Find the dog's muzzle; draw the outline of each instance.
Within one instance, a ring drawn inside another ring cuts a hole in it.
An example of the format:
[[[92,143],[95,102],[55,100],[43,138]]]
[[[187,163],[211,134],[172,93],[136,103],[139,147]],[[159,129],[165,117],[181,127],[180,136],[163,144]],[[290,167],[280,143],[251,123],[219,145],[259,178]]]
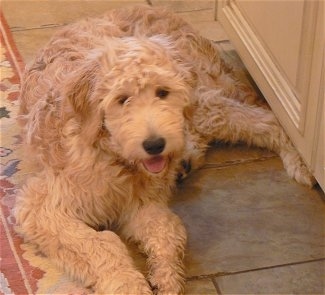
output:
[[[144,150],[153,157],[143,160],[143,164],[147,171],[151,173],[158,173],[162,171],[165,167],[167,163],[167,158],[161,155],[160,154],[164,151],[166,144],[166,140],[162,137],[160,137],[152,136],[148,138],[142,143]]]

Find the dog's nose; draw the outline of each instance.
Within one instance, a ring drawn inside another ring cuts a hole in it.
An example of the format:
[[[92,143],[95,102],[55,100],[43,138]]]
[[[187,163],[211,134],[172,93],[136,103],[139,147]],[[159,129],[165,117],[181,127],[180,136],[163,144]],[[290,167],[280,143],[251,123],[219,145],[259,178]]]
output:
[[[147,153],[151,155],[155,155],[159,154],[164,150],[166,143],[165,139],[162,137],[150,137],[144,141],[143,142],[142,144],[144,149]]]

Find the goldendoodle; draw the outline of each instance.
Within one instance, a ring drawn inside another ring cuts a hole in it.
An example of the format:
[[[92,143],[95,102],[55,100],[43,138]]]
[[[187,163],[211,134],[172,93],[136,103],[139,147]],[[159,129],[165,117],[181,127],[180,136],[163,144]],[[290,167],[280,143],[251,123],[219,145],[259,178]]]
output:
[[[38,166],[38,171],[27,180],[18,197],[16,208],[17,222],[27,241],[37,244],[40,250],[71,276],[97,293],[112,294],[182,294],[184,283],[183,257],[186,240],[186,231],[180,219],[168,209],[167,203],[173,191],[177,177],[182,178],[191,167],[197,169],[203,162],[210,141],[244,142],[278,152],[289,175],[301,183],[312,185],[314,180],[272,112],[266,107],[256,106],[255,92],[236,78],[233,72],[220,57],[214,44],[196,33],[184,20],[166,10],[143,6],[111,11],[99,18],[86,19],[67,26],[58,31],[27,68],[22,82],[19,120],[24,127],[25,143]],[[121,238],[135,241],[147,256],[149,273],[146,278],[135,266]]]

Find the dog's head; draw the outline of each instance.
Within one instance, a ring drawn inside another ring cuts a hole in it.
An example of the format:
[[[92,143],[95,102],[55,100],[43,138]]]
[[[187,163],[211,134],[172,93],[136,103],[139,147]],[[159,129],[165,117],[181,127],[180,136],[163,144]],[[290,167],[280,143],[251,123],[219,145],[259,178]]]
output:
[[[149,38],[136,38],[112,39],[105,48],[92,54],[88,65],[83,67],[76,76],[68,89],[69,100],[76,114],[83,123],[84,140],[92,140],[95,145],[108,152],[112,152],[128,165],[134,166],[151,175],[162,175],[174,161],[179,160],[184,148],[184,112],[190,101],[192,77],[189,67],[182,62],[176,49],[172,47],[167,37],[158,36]]]

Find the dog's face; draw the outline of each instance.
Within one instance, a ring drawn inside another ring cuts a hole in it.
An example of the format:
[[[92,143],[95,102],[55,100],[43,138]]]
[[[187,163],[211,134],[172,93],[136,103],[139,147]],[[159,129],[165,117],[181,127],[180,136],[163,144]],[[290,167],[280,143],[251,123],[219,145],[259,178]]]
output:
[[[168,44],[166,40],[140,40],[129,38],[129,39],[117,42],[100,59],[100,68],[97,72],[100,78],[92,89],[96,94],[94,99],[97,111],[94,116],[100,116],[106,133],[105,144],[108,150],[115,153],[129,165],[135,165],[140,169],[152,175],[160,175],[167,171],[169,166],[174,159],[178,159],[184,148],[184,111],[189,103],[190,88],[188,80],[190,75],[186,67],[181,65],[176,59],[176,52],[165,49]]]
[[[110,148],[130,163],[141,165],[150,173],[161,173],[168,165],[168,161],[183,150],[184,142],[184,131],[183,127],[184,121],[183,112],[186,102],[182,96],[169,85],[156,83],[146,85],[146,87],[140,89],[136,86],[129,86],[122,90],[122,92],[108,98],[103,101],[104,118],[104,124],[110,135]]]

